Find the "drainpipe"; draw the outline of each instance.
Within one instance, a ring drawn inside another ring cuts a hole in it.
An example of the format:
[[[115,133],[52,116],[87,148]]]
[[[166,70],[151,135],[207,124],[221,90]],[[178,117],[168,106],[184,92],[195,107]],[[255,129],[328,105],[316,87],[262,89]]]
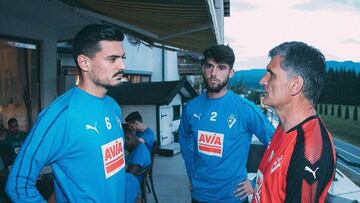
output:
[[[162,45],[162,80],[164,83],[165,79],[165,52],[164,45]]]

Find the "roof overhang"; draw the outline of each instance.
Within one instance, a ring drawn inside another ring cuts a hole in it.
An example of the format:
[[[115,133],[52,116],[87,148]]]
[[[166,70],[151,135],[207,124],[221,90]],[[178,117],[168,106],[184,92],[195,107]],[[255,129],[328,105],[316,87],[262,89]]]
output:
[[[75,8],[75,11],[84,15],[106,22],[120,26],[127,32],[147,42],[164,44],[170,46],[199,52],[206,48],[212,44],[217,44],[221,43],[219,30],[216,19],[216,15],[213,0],[105,0],[60,0],[63,2]]]
[[[133,84],[125,83],[117,87],[110,88],[107,94],[114,98],[120,105],[169,105],[176,95],[179,94],[182,96],[183,101],[186,101],[195,97],[198,96],[195,90],[187,80],[182,80],[178,81],[155,82],[137,83]]]

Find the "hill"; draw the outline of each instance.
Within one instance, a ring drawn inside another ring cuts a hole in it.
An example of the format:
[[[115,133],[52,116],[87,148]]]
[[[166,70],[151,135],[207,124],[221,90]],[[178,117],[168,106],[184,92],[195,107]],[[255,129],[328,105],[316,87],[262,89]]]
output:
[[[360,62],[344,61],[345,62],[331,61],[327,61],[326,64],[327,69],[334,68],[332,69],[336,70],[340,69],[345,68],[345,70],[349,70],[354,69],[358,74],[360,71]]]
[[[256,69],[246,70],[236,71],[234,75],[230,80],[230,85],[242,84],[247,87],[252,88],[260,89],[262,88],[259,83],[260,80],[266,72],[266,68],[258,68],[260,69]],[[326,61],[326,67],[328,71],[331,68],[335,70],[343,69],[344,68],[346,70],[350,70],[354,69],[357,73],[360,73],[360,62],[345,61],[341,62],[335,61]]]

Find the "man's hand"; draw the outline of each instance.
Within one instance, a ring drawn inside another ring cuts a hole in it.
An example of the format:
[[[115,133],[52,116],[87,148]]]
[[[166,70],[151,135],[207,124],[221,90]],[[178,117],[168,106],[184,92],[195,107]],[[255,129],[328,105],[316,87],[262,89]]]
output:
[[[234,195],[237,197],[240,197],[242,200],[253,193],[253,189],[251,183],[249,179],[246,180],[238,184],[238,188],[234,191]]]

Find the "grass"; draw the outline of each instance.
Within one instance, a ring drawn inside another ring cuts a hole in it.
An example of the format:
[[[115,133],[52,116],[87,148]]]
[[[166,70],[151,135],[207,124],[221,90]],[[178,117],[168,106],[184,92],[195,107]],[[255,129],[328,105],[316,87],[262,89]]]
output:
[[[331,105],[327,104],[322,104],[324,109],[324,105],[328,105],[328,115],[324,115],[324,111],[323,110],[323,114],[320,115],[323,121],[328,129],[332,135],[332,136],[352,144],[356,146],[360,147],[360,118],[356,121],[353,120],[353,114],[354,106],[349,106],[350,117],[349,119],[345,119],[345,110],[346,106],[342,104],[342,117],[340,118],[336,116],[337,105],[335,105],[335,115],[330,115],[331,109]],[[359,113],[360,108],[358,106],[358,115]],[[318,113],[319,111],[319,105],[318,107]]]
[[[342,114],[341,118],[337,117],[337,107],[340,105],[335,105],[335,110],[334,115],[330,115],[331,111],[332,104],[322,104],[323,108],[323,114],[320,115],[324,123],[332,135],[332,136],[351,144],[360,147],[360,124],[359,111],[360,109],[358,105],[358,120],[356,121],[353,120],[353,114],[354,106],[349,106],[349,112],[350,118],[345,120],[345,112],[346,106],[341,104]],[[338,166],[343,173],[348,177],[357,185],[360,187],[360,181],[357,176],[355,179],[354,174],[347,169],[342,167]],[[324,110],[325,105],[327,105],[328,112],[326,116]],[[319,104],[317,109],[319,113]]]

